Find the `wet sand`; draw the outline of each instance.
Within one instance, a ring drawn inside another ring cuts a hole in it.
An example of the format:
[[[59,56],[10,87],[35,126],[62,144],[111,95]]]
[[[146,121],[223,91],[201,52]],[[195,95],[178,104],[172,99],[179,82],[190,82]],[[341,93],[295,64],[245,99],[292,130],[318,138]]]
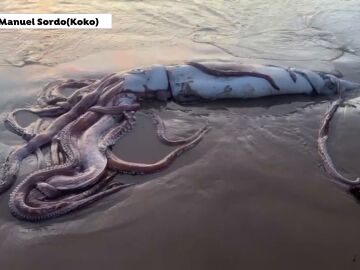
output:
[[[21,222],[11,216],[7,205],[9,192],[0,196],[0,269],[15,270],[34,268],[39,270],[60,269],[207,269],[360,269],[360,205],[354,197],[335,185],[321,167],[316,141],[319,125],[332,97],[283,96],[243,101],[227,101],[184,106],[172,103],[151,103],[147,106],[153,108],[164,118],[170,134],[176,136],[189,134],[208,121],[212,128],[201,143],[183,155],[164,171],[152,175],[136,176],[117,176],[121,181],[139,183],[136,187],[112,195],[82,210],[57,219],[41,223]],[[38,92],[47,82],[60,78],[80,78],[100,75],[155,63],[168,64],[181,63],[187,60],[216,59],[266,63],[343,73],[346,78],[360,82],[359,4],[357,0],[340,1],[320,0],[288,1],[277,0],[235,1],[202,0],[186,1],[106,1],[90,0],[86,2],[53,0],[41,1],[5,0],[0,3],[3,13],[110,13],[114,14],[113,29],[106,31],[9,31],[0,31],[0,114],[32,103]],[[356,92],[348,96],[353,107],[341,107],[331,125],[329,148],[338,168],[352,178],[360,175],[359,112],[360,100]],[[153,125],[147,117],[139,114],[136,129],[113,147],[118,155],[130,161],[153,162],[172,150],[158,143]],[[10,151],[10,147],[24,142],[0,125],[0,161]],[[19,181],[36,166],[34,156],[24,160]],[[23,125],[35,119],[29,115],[21,115]]]
[[[29,267],[40,269],[241,269],[358,269],[360,265],[360,205],[353,197],[336,186],[326,174],[321,166],[316,146],[316,139],[320,121],[332,98],[296,96],[285,96],[246,101],[227,101],[185,106],[172,103],[164,104],[158,103],[150,104],[166,121],[170,134],[181,135],[189,134],[207,120],[213,128],[200,144],[182,156],[169,168],[153,175],[139,176],[117,176],[124,181],[138,182],[137,186],[110,196],[87,208],[61,218],[37,224],[21,222],[10,216],[7,205],[8,193],[0,197],[0,269],[25,269]],[[85,74],[100,74],[129,68],[140,64],[141,54],[123,50],[106,52],[54,67],[32,66],[22,68],[2,67],[0,74],[2,97],[0,110],[4,112],[32,101],[38,90],[49,80],[61,77],[79,77]],[[352,176],[360,175],[358,164],[360,160],[358,137],[360,130],[358,109],[348,107],[339,111],[331,127],[330,150],[339,168]],[[118,155],[129,160],[148,162],[155,161],[171,150],[158,142],[151,121],[140,114],[136,129],[118,143],[115,148]],[[153,51],[143,52],[143,65],[157,62],[169,64],[196,58],[219,58],[220,52],[206,47],[196,49],[183,46],[182,55],[171,58],[171,54],[157,54]],[[359,81],[357,63],[344,57],[326,68],[340,70],[346,77]],[[4,129],[3,124],[0,128],[1,151],[4,156],[10,147],[22,141]],[[24,161],[23,175],[35,165],[33,157]],[[98,59],[106,59],[106,65],[97,65]]]

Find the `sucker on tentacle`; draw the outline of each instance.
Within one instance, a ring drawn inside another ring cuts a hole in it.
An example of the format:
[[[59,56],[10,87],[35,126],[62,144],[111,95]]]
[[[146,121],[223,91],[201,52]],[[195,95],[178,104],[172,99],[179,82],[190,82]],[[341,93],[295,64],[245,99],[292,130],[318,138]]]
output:
[[[29,213],[30,209],[26,207],[25,198],[18,198],[15,196],[11,197],[11,203],[12,211],[16,216],[29,217],[37,212],[37,217],[31,217],[36,219],[41,218],[41,212],[45,209],[52,217],[76,209],[85,203],[89,203],[100,195],[93,195],[90,200],[82,195],[81,200],[74,200],[79,196],[69,196],[74,199],[70,205],[69,198],[64,205],[64,200],[60,199],[61,203],[56,204],[56,200],[62,194],[66,194],[80,191],[88,188],[93,189],[92,186],[96,186],[105,171],[107,163],[104,151],[96,150],[98,144],[97,139],[107,128],[113,125],[114,121],[113,117],[109,115],[102,116],[98,113],[89,111],[67,128],[60,136],[64,149],[70,149],[66,151],[68,158],[67,165],[62,167],[60,171],[56,172],[56,175],[44,179],[39,176],[45,172],[39,172],[24,180],[24,184],[33,181],[32,186],[28,187],[26,192],[24,192],[25,196],[29,193],[32,188],[36,188],[48,199],[55,200],[55,201],[46,204],[50,207],[42,205],[42,209],[34,208],[33,213]],[[72,130],[79,133],[79,139],[75,141],[71,138]],[[116,191],[118,187],[113,186],[100,194],[107,195],[111,190]],[[78,164],[83,168],[81,172],[74,171],[74,166],[78,166]],[[58,166],[48,169],[47,173],[51,172],[55,170],[59,170]],[[85,131],[82,136],[79,132],[80,125]],[[74,153],[77,153],[78,158],[74,157]],[[122,104],[118,107],[124,108]],[[74,148],[80,147],[78,149],[70,150]],[[75,143],[77,146],[70,146]],[[99,156],[95,160],[94,156]],[[24,203],[19,203],[20,199]],[[121,186],[122,189],[127,186]],[[86,151],[82,150],[86,147]],[[80,194],[88,194],[83,192]],[[93,154],[88,155],[88,152]]]
[[[134,128],[136,121],[135,112],[133,111],[129,111],[131,112],[124,112],[123,116],[124,118],[123,122],[117,126],[111,129],[108,133],[104,135],[99,144],[99,147],[100,151],[106,152],[107,148],[113,145],[123,136],[129,132]]]
[[[6,191],[12,184],[15,181],[21,161],[26,157],[32,153],[38,148],[50,142],[51,138],[55,135],[70,122],[74,120],[83,113],[96,102],[99,97],[98,89],[104,87],[112,81],[114,74],[106,77],[99,83],[94,85],[94,90],[83,97],[81,101],[77,104],[69,111],[61,116],[57,119],[49,126],[45,132],[39,134],[31,139],[27,144],[12,151],[8,158],[3,166],[3,175],[0,181],[0,193]]]
[[[80,159],[79,164],[80,170],[69,172],[69,175],[58,175],[51,177],[44,183],[37,184],[37,188],[42,188],[42,192],[44,193],[45,188],[49,188],[54,195],[51,195],[52,199],[56,195],[61,195],[61,191],[71,191],[79,189],[83,189],[96,183],[101,177],[105,171],[106,167],[106,156],[96,149],[98,144],[97,139],[104,131],[102,127],[108,128],[113,125],[114,121],[111,116],[105,116],[101,118],[79,138],[77,147],[79,148]],[[86,149],[83,144],[87,144]],[[88,153],[92,153],[91,157]]]
[[[41,150],[42,149],[38,148],[35,153],[36,155],[37,161],[37,165],[38,169],[44,168],[46,163],[45,160],[44,155]],[[32,132],[34,133],[38,133],[41,128],[41,125],[43,121],[42,119],[38,119],[34,124]]]
[[[19,124],[18,123],[15,118],[15,115],[20,112],[28,112],[33,113],[39,116],[40,117],[55,117],[59,116],[64,113],[68,110],[58,106],[54,107],[38,108],[23,108],[17,109],[7,114],[6,118],[4,120],[4,124],[7,129],[12,132],[19,136],[20,136],[25,140],[27,141],[34,137],[37,133],[31,132],[28,131],[29,127],[23,127]]]
[[[342,92],[360,88],[360,84],[338,78],[331,74],[300,69],[268,65],[247,65],[222,62],[190,62],[183,65],[174,65],[170,66],[154,65],[148,68],[132,70],[121,74],[112,74],[99,80],[63,80],[48,84],[40,94],[36,106],[15,110],[8,114],[4,122],[8,129],[28,141],[24,145],[12,149],[3,166],[0,181],[0,193],[10,187],[16,178],[20,163],[25,157],[35,152],[38,158],[39,168],[26,177],[15,187],[10,196],[9,205],[12,214],[16,217],[29,221],[38,221],[56,217],[78,209],[108,195],[130,186],[132,184],[110,183],[113,175],[108,175],[109,168],[121,173],[138,174],[154,173],[169,166],[178,156],[196,145],[210,128],[207,124],[187,138],[177,139],[167,138],[164,121],[155,113],[151,113],[157,128],[157,135],[162,143],[177,147],[159,161],[149,164],[124,161],[112,152],[111,147],[122,137],[134,128],[136,121],[135,112],[141,108],[141,102],[146,99],[172,100],[176,102],[182,102],[221,99],[256,98],[273,95],[288,94],[329,95],[340,93],[340,98],[334,103],[326,114],[319,131],[318,144],[320,156],[328,173],[339,183],[351,189],[358,189],[360,180],[350,180],[337,171],[326,148],[330,121],[342,100]],[[15,117],[20,110],[36,114],[40,119],[26,127],[20,126]],[[50,146],[49,156],[51,160],[46,168],[42,163],[43,157],[41,148]],[[68,87],[74,89],[73,93],[67,97],[61,92]],[[46,123],[41,123],[47,116]]]
[[[330,156],[327,149],[327,141],[329,134],[330,122],[337,110],[340,105],[343,101],[343,91],[338,82],[337,87],[339,95],[338,99],[334,102],[333,102],[328,110],[325,114],[325,116],[321,124],[318,135],[318,150],[323,163],[325,169],[339,184],[344,185],[352,190],[356,189],[360,187],[360,177],[353,180],[348,178],[343,175],[336,169],[331,157]]]
[[[106,184],[110,182],[113,176],[105,178],[102,182],[95,186],[83,192],[68,199],[59,200],[54,203],[43,202],[42,204],[36,206],[32,206],[27,204],[24,197],[18,197],[17,194],[21,193],[23,186],[19,185],[16,192],[17,193],[13,192],[10,197],[9,203],[9,207],[12,214],[16,217],[23,220],[30,221],[39,221],[43,220],[57,217],[63,215],[72,211],[80,208],[92,203],[106,196],[128,187],[132,184],[126,184],[114,185],[108,188],[107,189]],[[105,187],[102,191],[101,189]]]
[[[71,99],[73,99],[81,93],[86,92],[89,86],[97,80],[88,79],[82,80],[75,81],[77,80],[69,79],[71,80],[59,80],[52,82],[45,86],[38,96],[38,102],[37,100],[38,105],[43,106],[53,105],[62,102],[67,102]],[[71,88],[78,89],[69,97],[64,96],[61,92],[63,90],[67,88]]]
[[[56,165],[60,164],[60,160],[59,155],[60,151],[59,146],[59,140],[55,138],[55,139],[52,140],[50,148],[50,152],[51,164]]]

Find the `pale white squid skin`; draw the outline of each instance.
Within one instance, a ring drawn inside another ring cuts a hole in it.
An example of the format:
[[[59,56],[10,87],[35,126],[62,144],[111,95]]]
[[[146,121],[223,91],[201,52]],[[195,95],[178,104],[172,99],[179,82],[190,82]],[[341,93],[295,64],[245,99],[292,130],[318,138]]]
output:
[[[132,70],[124,74],[124,85],[126,90],[135,94],[155,94],[159,92],[168,92],[170,97],[176,101],[198,100],[203,99],[210,100],[225,99],[239,99],[256,98],[268,96],[290,94],[309,94],[329,95],[337,93],[337,85],[340,84],[341,88],[345,90],[351,90],[360,88],[360,84],[340,79],[331,74],[327,74],[313,71],[293,68],[285,68],[273,66],[251,65],[246,66],[251,72],[263,74],[269,76],[278,87],[277,90],[267,79],[251,76],[216,76],[205,72],[189,64],[171,66],[155,65],[142,69],[138,69]]]
[[[165,66],[161,65],[154,65],[150,67],[145,69],[137,69],[131,70],[124,74],[124,87],[125,91],[128,91],[136,93],[143,93],[146,91],[168,91],[169,87],[168,75]]]

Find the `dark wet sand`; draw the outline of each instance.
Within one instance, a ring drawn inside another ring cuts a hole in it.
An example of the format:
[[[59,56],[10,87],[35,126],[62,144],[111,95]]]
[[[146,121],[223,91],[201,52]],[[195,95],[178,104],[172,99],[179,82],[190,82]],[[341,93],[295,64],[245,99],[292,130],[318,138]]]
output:
[[[111,196],[85,209],[58,219],[38,224],[19,222],[10,215],[7,206],[8,193],[0,198],[0,269],[7,269],[135,269],[350,269],[360,269],[360,206],[355,199],[334,184],[321,167],[316,145],[316,137],[320,121],[329,103],[329,99],[294,96],[270,98],[248,101],[209,103],[184,107],[174,104],[154,106],[161,114],[172,129],[180,129],[184,135],[184,123],[194,122],[195,127],[208,120],[213,128],[199,145],[179,158],[171,167],[160,173],[144,176],[120,176],[122,180],[139,182],[138,186]],[[339,168],[353,176],[359,175],[360,145],[358,141],[360,130],[358,109],[348,108],[345,115],[341,109],[332,123],[330,149]],[[0,76],[2,96],[1,110],[5,111],[29,102],[46,78],[56,77],[56,73],[50,70],[45,77],[38,66],[27,71],[22,69],[4,69]],[[170,150],[157,142],[151,122],[139,115],[139,121],[135,131],[121,141],[116,147],[117,153],[127,159],[147,162],[156,160]],[[347,63],[338,62],[338,67],[345,75],[355,79],[359,71]],[[2,143],[13,144],[22,142],[0,126]],[[1,150],[4,154],[9,149],[1,144]],[[25,165],[24,173],[31,168]]]

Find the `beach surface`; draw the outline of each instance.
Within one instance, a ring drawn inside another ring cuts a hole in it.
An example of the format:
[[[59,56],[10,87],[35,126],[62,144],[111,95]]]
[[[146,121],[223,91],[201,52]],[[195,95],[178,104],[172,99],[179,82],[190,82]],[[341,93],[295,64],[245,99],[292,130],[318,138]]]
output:
[[[11,216],[7,205],[9,192],[0,196],[0,268],[13,270],[30,268],[45,269],[253,269],[360,269],[360,205],[354,197],[334,184],[322,167],[317,150],[316,139],[321,119],[335,97],[282,96],[252,100],[211,102],[184,106],[172,102],[147,104],[161,115],[171,136],[187,136],[208,121],[212,129],[199,144],[176,160],[172,166],[156,174],[140,176],[122,175],[117,176],[121,181],[139,183],[134,187],[114,194],[84,209],[56,219],[40,223],[21,222]],[[0,31],[0,112],[4,114],[12,109],[32,104],[45,83],[61,78],[81,78],[85,76],[98,76],[156,63],[175,64],[190,60],[219,59],[256,63],[268,63],[342,73],[346,79],[360,82],[360,8],[357,1],[184,1],[89,1],[84,5],[72,0],[62,1],[49,0],[40,2],[18,1],[3,1],[0,6],[4,13],[113,13],[114,23],[112,30],[98,30]],[[351,106],[341,106],[331,124],[329,149],[339,170],[354,178],[360,175],[360,142],[360,100],[355,92],[346,99]],[[172,150],[157,141],[153,122],[139,112],[136,128],[114,147],[116,154],[129,161],[154,162]],[[14,145],[25,143],[0,125],[0,151],[2,160]],[[36,167],[36,160],[33,156],[24,160],[18,181]],[[25,114],[19,118],[25,126],[35,118]]]

